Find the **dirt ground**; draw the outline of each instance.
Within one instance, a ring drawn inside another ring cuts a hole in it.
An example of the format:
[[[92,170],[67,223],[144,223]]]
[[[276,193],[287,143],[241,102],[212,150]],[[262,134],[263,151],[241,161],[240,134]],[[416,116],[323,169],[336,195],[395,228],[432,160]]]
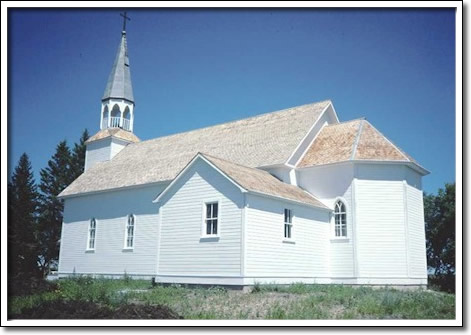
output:
[[[53,301],[51,302],[46,302],[37,307],[23,310],[21,314],[10,315],[8,319],[181,319],[183,318],[167,307],[159,305],[127,304],[114,309],[91,302],[77,301]]]

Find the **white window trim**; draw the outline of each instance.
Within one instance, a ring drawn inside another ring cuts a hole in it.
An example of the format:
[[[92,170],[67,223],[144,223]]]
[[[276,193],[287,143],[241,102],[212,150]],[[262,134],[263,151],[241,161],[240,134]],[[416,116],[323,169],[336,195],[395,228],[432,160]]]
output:
[[[125,230],[124,239],[124,243],[123,250],[130,251],[134,250],[135,245],[136,229],[136,219],[137,219],[135,214],[128,214],[127,216],[126,214]],[[128,233],[128,228],[129,216],[130,216],[132,215],[134,219],[133,236],[133,242],[132,247],[128,247],[127,245]]]
[[[87,234],[87,237],[86,252],[95,252],[96,248],[97,240],[97,231],[98,221],[95,217],[93,217],[88,220]],[[91,221],[93,220],[95,221],[95,225],[94,232],[95,232],[94,237],[94,247],[92,248],[89,247],[90,243],[90,237],[91,227],[90,229]]]
[[[334,201],[333,205],[334,209],[332,216],[331,231],[331,236],[330,240],[333,242],[347,242],[351,239],[350,238],[348,231],[349,224],[350,220],[350,214],[348,204],[345,199],[341,197],[337,197]],[[344,204],[345,208],[346,222],[346,236],[336,236],[335,231],[335,213],[336,205],[338,201],[340,201]]]
[[[294,210],[290,208],[285,208],[284,207],[282,217],[283,215],[283,237],[282,241],[288,243],[293,243],[295,242],[294,237],[294,228],[293,230],[294,224]],[[286,223],[285,220],[285,210],[289,210],[291,214],[291,223]],[[290,229],[291,237],[286,237],[285,234],[285,227],[287,224],[291,227]]]
[[[221,233],[221,199],[211,199],[204,201],[202,204],[202,223],[200,241],[202,241],[219,240]],[[206,231],[206,206],[209,204],[213,204],[215,203],[219,204],[218,205],[217,227],[217,234],[207,234]]]

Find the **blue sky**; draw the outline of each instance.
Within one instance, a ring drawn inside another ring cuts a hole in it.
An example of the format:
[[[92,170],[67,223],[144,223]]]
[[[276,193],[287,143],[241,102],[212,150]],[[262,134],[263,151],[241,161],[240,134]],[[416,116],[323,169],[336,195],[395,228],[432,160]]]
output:
[[[455,11],[451,9],[420,10],[378,9],[328,10],[324,9],[280,10],[197,10],[127,9],[131,19],[127,27],[128,45],[134,92],[136,102],[134,132],[143,140],[331,98],[341,121],[365,117],[392,141],[412,156],[432,173],[423,179],[424,191],[433,193],[446,182],[455,181]],[[17,10],[9,12],[9,165],[14,167],[23,151],[30,156],[38,183],[40,169],[45,167],[59,141],[65,139],[71,144],[78,140],[85,127],[92,135],[99,130],[100,101],[119,44],[122,21],[118,10]]]

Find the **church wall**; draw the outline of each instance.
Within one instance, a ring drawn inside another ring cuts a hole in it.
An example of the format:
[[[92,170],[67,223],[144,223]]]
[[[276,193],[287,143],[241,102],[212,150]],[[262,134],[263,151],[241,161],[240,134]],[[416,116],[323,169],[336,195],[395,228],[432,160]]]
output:
[[[163,190],[164,184],[96,194],[65,199],[64,216],[60,252],[59,275],[75,274],[90,274],[112,276],[121,276],[125,273],[129,275],[151,276],[155,275],[157,253],[158,221],[158,206],[151,201]],[[135,227],[134,250],[124,250],[127,218],[129,214],[135,214]],[[96,246],[94,252],[87,251],[88,231],[91,217],[96,217]]]
[[[270,282],[280,283],[298,281],[310,283],[327,280],[329,276],[328,264],[329,250],[328,240],[324,237],[328,236],[329,226],[329,213],[325,211],[311,207],[303,206],[280,200],[247,194],[247,204],[245,222],[245,239],[246,243],[244,272],[246,284]],[[284,208],[291,209],[293,214],[292,239],[287,241],[284,237]]]
[[[91,167],[98,162],[107,161],[111,159],[123,149],[129,143],[116,138],[109,137],[104,139],[100,140],[87,144],[85,164],[85,171]]]
[[[426,280],[425,241],[422,191],[408,184],[420,185],[420,175],[404,165],[371,164],[358,164],[357,171],[357,180],[355,186],[355,198],[357,209],[357,229],[359,278],[407,278],[411,280],[419,278]]]
[[[111,138],[107,138],[102,140],[97,141],[87,144],[86,152],[85,165],[85,171],[91,167],[98,162],[106,161],[110,159],[111,151]]]
[[[305,189],[313,194],[329,207],[334,208],[335,201],[339,199],[345,203],[347,214],[347,238],[335,238],[334,229],[334,219],[331,215],[329,229],[323,238],[327,241],[330,252],[329,264],[330,274],[333,278],[351,278],[355,276],[354,224],[355,224],[354,206],[352,190],[352,185],[354,178],[354,166],[350,163],[345,164],[322,166],[306,169],[298,170],[297,178],[299,186]]]
[[[110,159],[111,159],[122,150],[125,146],[129,144],[128,142],[113,138],[111,142],[110,155]]]
[[[404,184],[407,200],[407,224],[409,235],[408,239],[409,259],[409,276],[412,277],[427,278],[427,269],[426,250],[424,216],[423,193],[421,189],[410,185],[420,185],[420,175],[410,169],[406,168],[406,174],[409,181]]]
[[[241,268],[241,216],[243,204],[243,196],[240,189],[204,161],[199,159],[181,177],[161,200],[160,213],[161,217],[160,238],[160,247],[158,261],[158,274],[157,281],[162,282],[215,283],[221,283],[221,277],[239,279]],[[219,201],[218,226],[218,238],[207,238],[203,237],[205,202]],[[230,283],[230,279],[222,282]]]

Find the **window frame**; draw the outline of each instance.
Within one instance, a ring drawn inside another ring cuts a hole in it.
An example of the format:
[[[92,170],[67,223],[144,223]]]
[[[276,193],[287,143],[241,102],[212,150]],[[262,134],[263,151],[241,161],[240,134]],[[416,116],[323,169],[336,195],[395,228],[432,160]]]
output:
[[[293,241],[294,239],[293,228],[293,224],[294,212],[292,209],[288,208],[284,208],[283,215],[283,240],[286,241]],[[288,232],[289,234],[286,233]]]
[[[214,199],[212,200],[204,201],[202,208],[202,230],[201,239],[217,239],[220,237],[221,221],[221,205],[220,207],[221,201],[218,199]],[[213,221],[216,220],[216,233],[214,234],[212,233],[213,229],[211,229],[211,233],[207,234],[208,221]],[[217,216],[213,216],[213,207],[211,210],[211,218],[207,216],[208,205],[214,205],[215,203],[217,206]]]
[[[333,222],[333,239],[349,239],[348,228],[348,211],[346,203],[343,199],[337,199],[334,203]],[[339,224],[337,224],[337,217],[340,215]],[[339,208],[338,206],[339,204],[343,205]],[[337,231],[338,231],[340,235],[337,235]],[[343,206],[343,211],[341,210]],[[339,209],[339,211],[336,210]]]
[[[126,216],[125,230],[124,239],[124,245],[123,249],[128,250],[133,250],[135,246],[136,228],[136,215],[131,213]],[[133,227],[132,232],[133,230],[132,241],[132,246],[128,246],[129,232],[129,221],[132,216],[133,220]]]
[[[86,251],[92,252],[96,250],[97,232],[97,221],[95,217],[92,217],[89,221],[88,225],[87,234],[87,240]],[[90,243],[92,239],[91,233],[93,230],[93,247],[90,247]],[[94,222],[94,226],[92,229],[92,222]]]

